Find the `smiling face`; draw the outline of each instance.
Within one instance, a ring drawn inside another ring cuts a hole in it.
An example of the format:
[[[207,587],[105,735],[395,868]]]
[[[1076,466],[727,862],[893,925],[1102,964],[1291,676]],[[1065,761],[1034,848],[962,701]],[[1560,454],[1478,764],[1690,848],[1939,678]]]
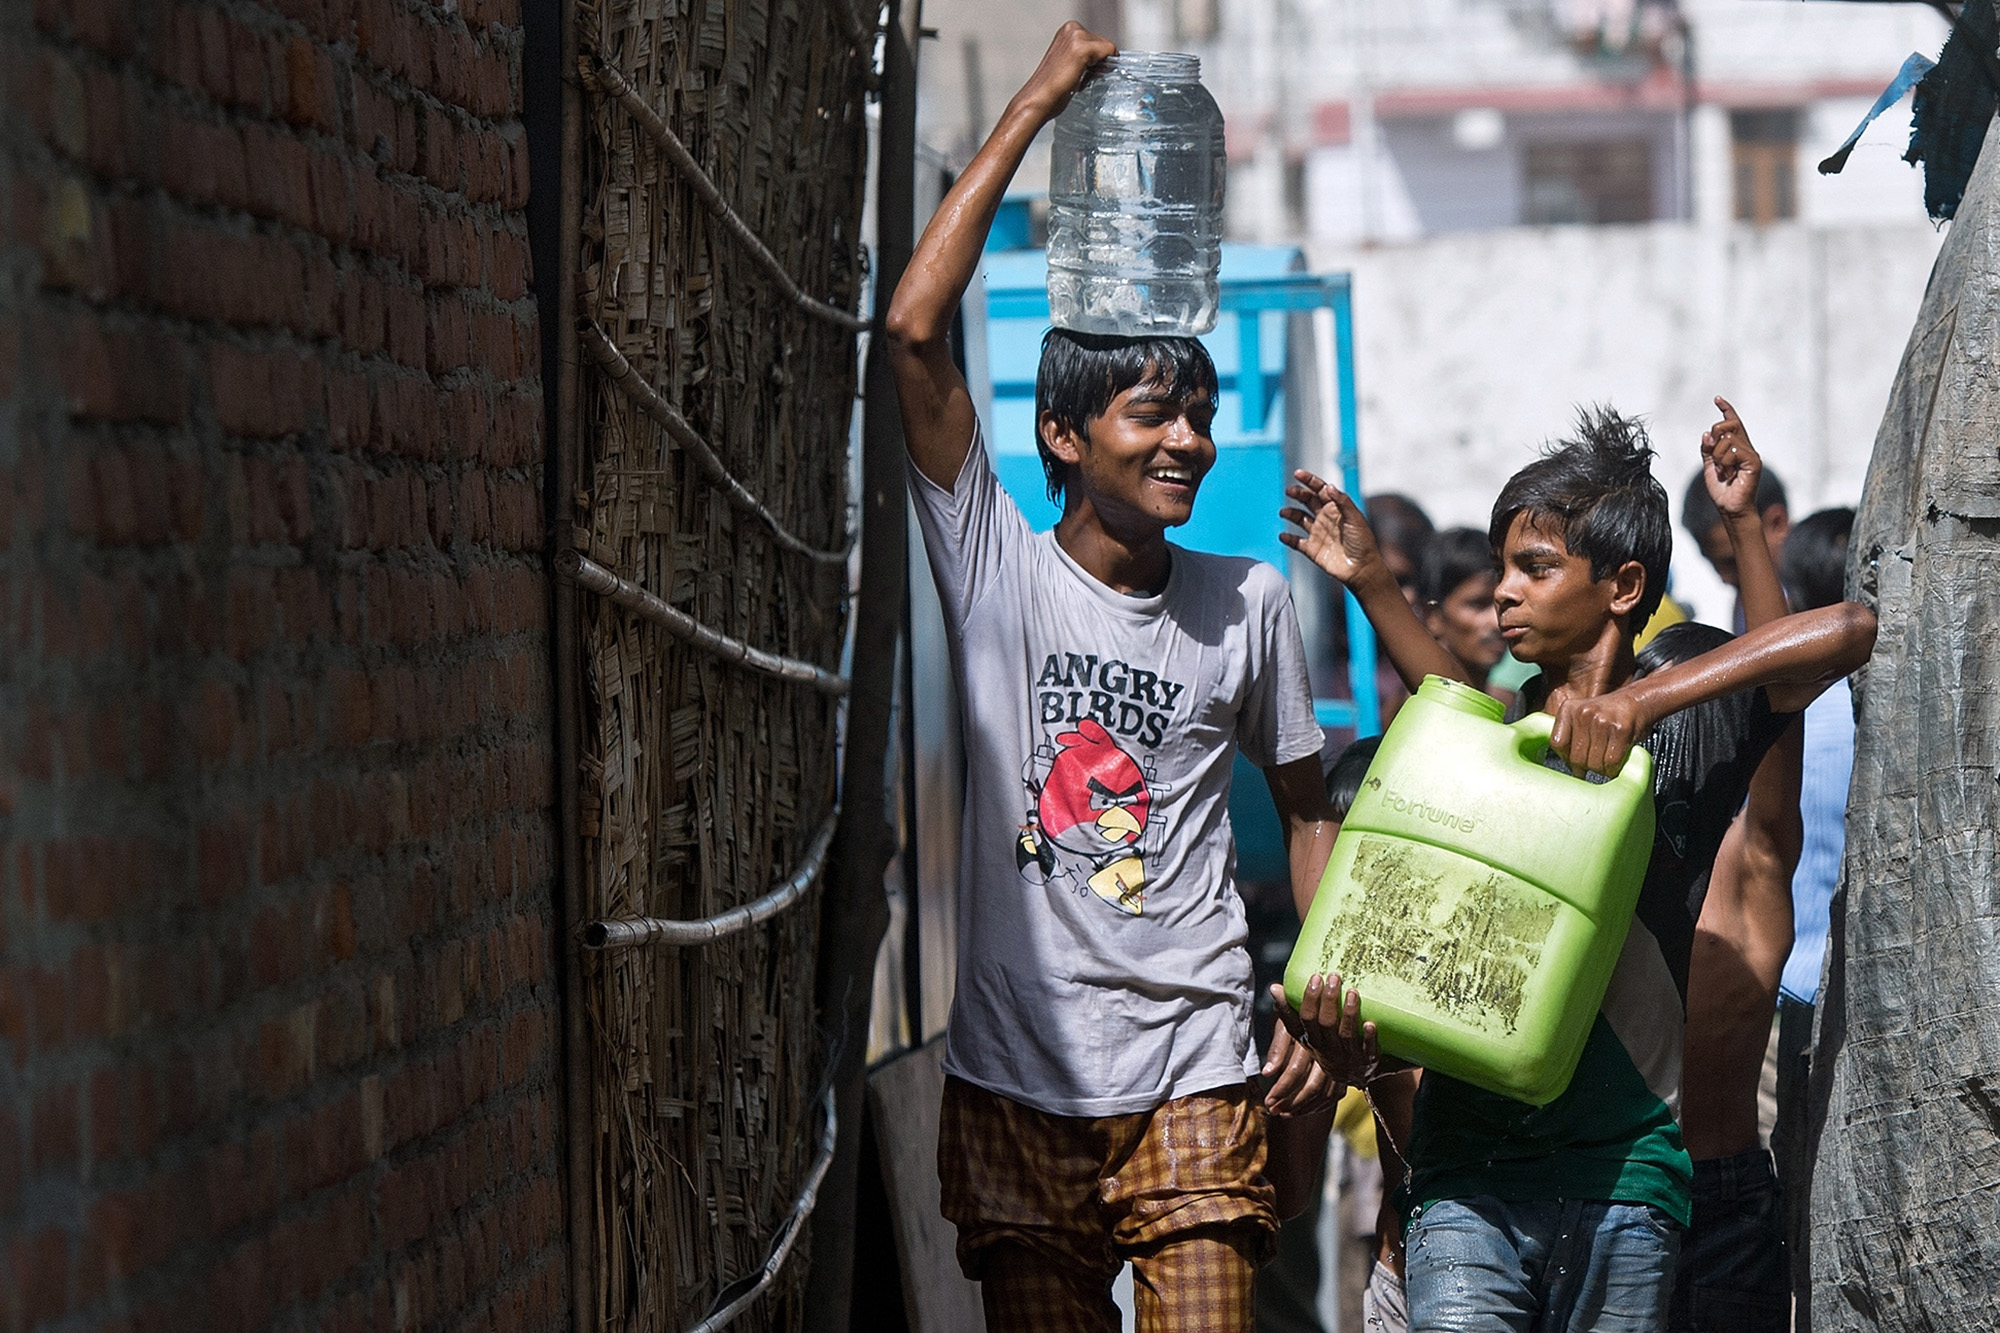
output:
[[[1149,379],[1115,396],[1102,415],[1091,420],[1083,432],[1071,431],[1046,412],[1039,423],[1045,445],[1067,466],[1066,511],[1088,502],[1107,528],[1130,534],[1182,525],[1189,520],[1200,483],[1215,462],[1216,453],[1211,434],[1215,403],[1205,391],[1186,398]]]
[[[1583,655],[1602,642],[1607,624],[1632,613],[1645,589],[1644,566],[1631,560],[1603,580],[1593,578],[1589,558],[1568,552],[1559,526],[1522,511],[1512,518],[1501,552],[1502,571],[1493,595],[1501,637],[1518,660],[1546,667],[1561,666]]]

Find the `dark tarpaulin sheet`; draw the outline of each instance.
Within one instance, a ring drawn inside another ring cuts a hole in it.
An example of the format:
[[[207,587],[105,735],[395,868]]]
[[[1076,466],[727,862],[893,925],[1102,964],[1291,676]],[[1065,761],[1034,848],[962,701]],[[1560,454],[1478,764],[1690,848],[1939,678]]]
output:
[[[1878,435],[1850,550],[1849,593],[1877,608],[1881,631],[1872,661],[1856,679],[1858,727],[1842,892],[1836,902],[1812,1086],[1819,1136],[1811,1197],[1814,1332],[2000,1329],[2000,804],[2000,335],[2000,137],[1991,129],[1933,273]]]
[[[1966,0],[1935,66],[1916,85],[1912,111],[1912,133],[1905,161],[1924,165],[1926,211],[1936,220],[1954,217],[1980,152],[1984,132],[1993,119],[2000,82],[2000,60],[1995,60],[1996,18],[1993,0]]]

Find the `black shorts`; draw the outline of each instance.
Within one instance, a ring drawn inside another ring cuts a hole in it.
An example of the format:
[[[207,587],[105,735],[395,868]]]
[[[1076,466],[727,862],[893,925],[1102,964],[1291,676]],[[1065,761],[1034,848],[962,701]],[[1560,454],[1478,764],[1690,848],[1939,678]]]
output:
[[[1767,1150],[1758,1148],[1728,1157],[1694,1162],[1693,1223],[1683,1239],[1668,1328],[1674,1333],[1787,1333],[1791,1326],[1791,1286],[1785,1239],[1784,1197]]]

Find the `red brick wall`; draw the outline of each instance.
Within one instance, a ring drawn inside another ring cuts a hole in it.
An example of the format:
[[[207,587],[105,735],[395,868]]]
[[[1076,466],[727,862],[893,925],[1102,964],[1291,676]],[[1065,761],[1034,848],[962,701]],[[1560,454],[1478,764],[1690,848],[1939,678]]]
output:
[[[553,1328],[565,1321],[552,753],[537,340],[527,252],[519,0],[228,0],[0,0],[0,919],[0,1328]]]

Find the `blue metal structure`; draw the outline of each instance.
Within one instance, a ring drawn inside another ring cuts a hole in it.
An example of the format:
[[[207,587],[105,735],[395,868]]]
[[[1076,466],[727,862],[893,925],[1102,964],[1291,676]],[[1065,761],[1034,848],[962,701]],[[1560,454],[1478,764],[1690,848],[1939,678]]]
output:
[[[1213,431],[1219,459],[1203,486],[1195,517],[1175,538],[1191,548],[1258,558],[1287,569],[1276,513],[1288,476],[1284,449],[1285,316],[1327,308],[1332,314],[1340,484],[1350,495],[1361,495],[1357,440],[1358,411],[1353,362],[1351,285],[1348,275],[1301,272],[1297,249],[1224,244],[1221,271],[1221,320],[1203,341],[1216,365],[1221,393]],[[1041,339],[1049,323],[1045,256],[1039,249],[989,250],[984,258],[987,356],[993,391],[990,447],[1000,479],[1037,531],[1053,526],[1060,513],[1047,498],[1042,467],[1035,449],[1034,394]],[[1352,597],[1345,598],[1350,699],[1317,699],[1314,706],[1321,725],[1369,737],[1381,729],[1375,679],[1376,645],[1372,627]]]

